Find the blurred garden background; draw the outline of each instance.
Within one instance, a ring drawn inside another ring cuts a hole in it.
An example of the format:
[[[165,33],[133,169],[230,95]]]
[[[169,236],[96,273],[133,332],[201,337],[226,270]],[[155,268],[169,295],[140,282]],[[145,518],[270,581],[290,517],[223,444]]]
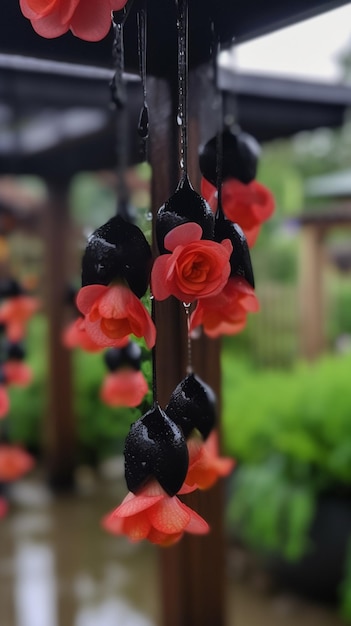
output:
[[[263,228],[251,253],[261,311],[250,316],[244,333],[222,340],[222,445],[224,453],[237,459],[234,473],[225,483],[225,517],[230,624],[239,626],[307,624],[334,626],[351,622],[351,112],[347,110],[340,128],[321,127],[263,143],[258,178],[275,195],[276,211]],[[27,361],[33,371],[33,383],[24,389],[10,389],[11,406],[6,434],[9,440],[23,445],[37,459],[37,467],[29,477],[5,491],[10,503],[9,515],[0,522],[0,535],[6,539],[0,549],[0,626],[80,626],[120,624],[124,626],[151,626],[159,620],[156,553],[150,546],[134,547],[119,539],[104,536],[98,524],[101,516],[116,505],[123,491],[121,454],[130,424],[146,411],[151,401],[151,391],[137,409],[114,409],[100,402],[100,386],[107,369],[101,354],[88,354],[78,349],[73,354],[73,379],[75,426],[75,494],[54,498],[46,485],[43,469],[48,387],[47,367],[48,322],[45,307],[30,322],[26,341]],[[48,195],[44,183],[34,176],[0,177],[0,252],[4,269],[43,298],[43,286],[47,278],[42,236],[31,224],[40,224]],[[70,182],[71,238],[75,240],[70,261],[72,281],[67,287],[67,309],[61,331],[76,314],[71,294],[80,287],[80,260],[87,236],[114,213],[116,201],[116,177],[112,171],[76,174]],[[143,230],[150,238],[150,167],[144,163],[128,169],[127,176],[131,205]],[[16,603],[26,593],[20,577],[31,576],[31,563],[37,563],[38,580],[43,582],[31,596],[54,603],[63,598],[55,618],[48,607],[32,619],[17,612],[11,599],[13,582],[16,578]],[[350,85],[351,44],[338,55],[339,84]],[[44,550],[47,545],[53,546],[59,587],[42,587],[52,573],[52,552]],[[148,352],[142,344],[142,371],[150,382],[151,366]],[[82,534],[76,546],[69,535],[70,526]],[[116,597],[124,597],[118,606]]]

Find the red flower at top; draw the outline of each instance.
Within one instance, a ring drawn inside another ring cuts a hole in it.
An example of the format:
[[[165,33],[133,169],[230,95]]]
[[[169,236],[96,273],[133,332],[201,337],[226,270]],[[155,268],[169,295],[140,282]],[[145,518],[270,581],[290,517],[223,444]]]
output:
[[[212,338],[216,338],[222,335],[232,335],[241,332],[245,326],[248,312],[257,312],[259,309],[259,303],[253,288],[249,284],[246,280],[239,276],[230,278],[221,293],[214,297],[204,299],[198,302],[196,307],[190,318],[190,332],[194,331],[201,324],[206,335]]]
[[[183,503],[175,496],[171,497],[166,494],[157,482],[153,481],[143,487],[137,495],[129,492],[119,507],[104,517],[102,521],[103,528],[114,535],[126,535],[132,543],[147,539],[152,543],[162,546],[169,546],[179,541],[185,532],[196,534],[206,534],[210,531],[207,522],[195,512]]]
[[[121,347],[126,345],[129,335],[133,334],[138,337],[144,337],[148,347],[152,349],[156,339],[156,329],[148,312],[140,301],[129,288],[123,285],[112,285],[108,287],[103,285],[88,285],[80,289],[77,296],[77,305],[79,309],[85,316],[85,328],[94,343],[102,347]]]
[[[248,244],[251,248],[255,243],[259,233],[262,222],[266,221],[272,214],[275,207],[275,203],[273,195],[268,188],[256,181],[245,184],[234,178],[224,181],[222,188],[222,200],[223,210],[227,218],[231,221],[238,224],[243,230],[247,239]],[[216,188],[203,178],[201,185],[201,193],[215,212],[217,207],[217,192]]]
[[[19,295],[8,299],[0,306],[0,323],[5,324],[6,326],[6,333],[9,340],[13,342],[19,341],[24,337],[27,322],[38,309],[40,305],[39,300],[33,296]]]
[[[35,31],[40,35],[47,38],[54,38],[62,35],[70,29],[75,36],[87,41],[97,41],[103,39],[107,34],[111,26],[111,12],[121,10],[125,5],[128,0],[20,0],[20,6],[23,14],[30,20]]]
[[[201,239],[202,229],[198,224],[191,222],[179,226],[171,230],[165,237],[164,247],[172,253],[159,256],[155,261],[152,271],[151,279],[152,293],[157,300],[163,300],[172,295],[184,302],[191,302],[198,299],[214,296],[221,291],[229,278],[230,270],[230,258],[232,251],[232,245],[228,238],[219,243]]]

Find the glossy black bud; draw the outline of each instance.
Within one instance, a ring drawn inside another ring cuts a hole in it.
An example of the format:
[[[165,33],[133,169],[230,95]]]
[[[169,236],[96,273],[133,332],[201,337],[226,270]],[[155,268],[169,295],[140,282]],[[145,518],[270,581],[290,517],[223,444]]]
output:
[[[82,261],[82,286],[93,284],[109,285],[114,279],[125,279],[131,289],[139,298],[144,295],[148,287],[152,261],[151,249],[142,231],[136,226],[126,221],[120,216],[115,216],[97,230],[90,236]]]
[[[195,427],[202,435],[206,439],[215,425],[216,415],[216,396],[212,388],[202,381],[199,377],[194,374],[189,374],[180,382],[173,392],[166,408],[166,411],[169,416],[182,430],[187,438]]]
[[[229,178],[235,178],[243,183],[247,184],[256,178],[258,160],[260,153],[260,146],[254,137],[246,133],[239,130],[234,132],[226,128],[222,133],[222,164],[221,179],[224,181]],[[199,164],[202,175],[211,183],[217,187],[217,137],[215,136],[200,148],[199,160]]]
[[[125,347],[119,348],[110,348],[105,351],[104,358],[106,364],[109,370],[113,372],[123,367],[130,367],[136,370],[140,370],[141,360],[141,349],[139,345],[131,341]]]
[[[125,458],[125,476],[128,489],[135,493],[151,478],[156,479],[169,496],[173,496],[179,491],[183,484],[187,473],[189,459],[187,445],[182,431],[166,414],[156,403],[144,416],[131,425],[130,431],[126,439],[124,452]]]
[[[24,359],[26,355],[26,352],[24,346],[22,342],[6,342],[5,348],[6,356],[6,360],[15,360],[20,361]]]
[[[230,276],[241,276],[254,288],[255,285],[250,253],[246,238],[244,232],[238,224],[231,222],[222,215],[217,219],[215,221],[215,240],[219,243],[225,239],[230,239],[233,246],[233,251],[230,258],[231,272]]]
[[[15,297],[23,294],[24,291],[20,284],[15,280],[11,278],[0,279],[0,298],[6,298]]]
[[[164,246],[164,239],[168,232],[180,225],[189,222],[194,222],[200,225],[203,232],[202,239],[213,239],[214,225],[214,218],[212,210],[208,204],[193,188],[187,176],[181,178],[176,190],[163,206],[159,209],[156,220],[156,236],[160,255],[167,252]]]

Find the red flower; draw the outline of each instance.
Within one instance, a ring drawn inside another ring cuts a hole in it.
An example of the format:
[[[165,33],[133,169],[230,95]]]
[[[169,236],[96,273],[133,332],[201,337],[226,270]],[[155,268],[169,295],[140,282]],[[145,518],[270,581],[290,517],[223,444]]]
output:
[[[8,444],[0,444],[0,482],[10,482],[18,479],[31,470],[34,464],[33,458],[24,450],[17,446],[12,446]]]
[[[126,345],[129,335],[133,334],[138,337],[144,336],[147,345],[150,349],[155,344],[156,336],[156,329],[149,314],[143,305],[128,287],[121,285],[104,286],[100,285],[91,285],[81,288],[77,296],[77,305],[79,309],[85,316],[85,325],[86,331],[92,340],[101,347],[121,347]]]
[[[196,488],[203,489],[207,489],[213,486],[217,481],[219,477],[223,477],[229,475],[236,463],[233,459],[219,456],[218,433],[213,430],[204,444],[200,438],[192,437],[188,440],[189,460],[189,467],[182,492],[190,491]]]
[[[151,482],[136,495],[130,492],[119,507],[103,518],[102,523],[103,528],[109,532],[116,535],[124,534],[133,542],[137,542],[143,539],[147,539],[152,543],[164,546],[169,546],[179,541],[185,532],[196,534],[206,534],[210,531],[207,522],[175,496],[171,497],[166,494],[157,482]]]
[[[231,335],[242,331],[246,324],[247,312],[255,312],[259,310],[259,304],[253,288],[248,284],[246,280],[240,277],[234,277],[229,279],[222,292],[215,297],[206,298],[198,302],[196,307],[190,318],[190,333],[198,326],[202,325],[205,333],[211,338],[215,338],[221,335]]]
[[[103,383],[101,390],[101,400],[108,405],[116,407],[122,406],[129,407],[135,407],[139,405],[148,391],[148,385],[141,371],[137,371],[130,368],[124,368],[107,375]]]
[[[275,206],[274,198],[270,190],[260,183],[256,181],[246,184],[242,183],[238,180],[233,178],[224,182],[222,188],[222,198],[223,210],[227,218],[234,223],[238,223],[244,232],[249,246],[253,246],[258,236],[262,222],[266,221],[273,213]],[[212,208],[215,211],[217,207],[217,192],[216,188],[203,178],[201,185],[201,192]]]
[[[38,299],[31,296],[26,296],[20,295],[8,299],[0,306],[0,323],[5,324],[7,337],[12,342],[17,342],[21,340],[25,333],[27,322],[38,309],[40,304]]]
[[[5,386],[6,385],[0,384],[0,419],[3,419],[7,414],[9,410],[10,406],[9,398],[7,390]]]
[[[175,228],[166,235],[164,242],[166,249],[170,250],[172,254],[165,254],[158,257],[153,266],[151,279],[153,296],[158,300],[163,300],[172,295],[184,302],[191,302],[198,299],[216,295],[222,290],[228,279],[230,272],[230,258],[232,251],[232,243],[227,239],[219,243],[207,240],[201,240],[202,229],[197,223],[186,223]]]
[[[78,348],[78,347],[86,351],[90,352],[94,352],[101,351],[102,347],[96,344],[91,338],[86,331],[85,324],[85,317],[79,317],[69,324],[64,330],[62,336],[62,341],[64,346],[69,349]],[[126,339],[126,343],[129,341]]]
[[[7,383],[10,384],[24,387],[31,383],[33,377],[31,368],[24,363],[20,362],[16,360],[9,360],[3,364],[3,370],[5,377]]]
[[[35,31],[40,35],[47,38],[52,38],[60,36],[70,30],[78,37],[84,40],[91,41],[97,41],[103,39],[107,34],[111,25],[111,12],[115,10],[121,10],[125,5],[127,0],[20,0],[20,6],[24,16],[30,20]]]

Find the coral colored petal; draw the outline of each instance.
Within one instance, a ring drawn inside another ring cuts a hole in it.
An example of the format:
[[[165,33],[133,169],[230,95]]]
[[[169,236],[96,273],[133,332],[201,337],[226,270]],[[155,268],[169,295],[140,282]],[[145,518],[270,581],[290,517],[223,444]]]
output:
[[[155,262],[154,262],[151,274],[151,289],[152,293],[156,300],[161,301],[167,298],[171,295],[169,289],[167,285],[167,280],[169,269],[170,255],[166,254],[167,255],[162,255],[156,258]]]
[[[206,534],[209,532],[210,528],[207,522],[203,518],[190,508],[185,505],[184,503],[180,503],[182,508],[184,512],[189,514],[190,519],[184,531],[194,534]]]
[[[183,246],[194,241],[202,240],[201,239],[203,231],[199,224],[192,222],[187,222],[189,223],[182,224],[172,229],[165,237],[164,242],[164,247],[168,250],[173,252],[178,245]]]
[[[123,533],[127,535],[131,542],[136,542],[141,541],[147,537],[151,529],[151,525],[148,519],[146,512],[142,512],[131,517],[124,518],[123,529]]]
[[[7,444],[2,444],[0,447],[0,481],[5,482],[16,480],[25,474],[33,467],[34,463],[33,457],[24,450],[18,447]]]
[[[120,506],[116,508],[112,515],[122,518],[129,517],[134,515],[151,507],[162,500],[166,496],[162,495],[146,496],[129,493],[123,501]]]
[[[108,532],[112,534],[118,535],[123,534],[123,529],[124,519],[119,517],[115,516],[114,511],[102,517],[101,524],[102,528]]]
[[[183,536],[184,532],[174,534],[170,534],[164,533],[152,528],[148,534],[147,539],[152,543],[158,545],[162,547],[167,547],[173,545],[179,541]]]
[[[189,512],[183,509],[178,498],[174,496],[175,497],[165,497],[157,504],[148,510],[149,519],[153,527],[162,532],[169,534],[173,534],[182,532],[189,522],[190,518]]]
[[[110,3],[102,0],[84,0],[79,3],[70,21],[70,27],[74,35],[86,41],[94,42],[99,41],[105,37],[110,30],[112,21]]]
[[[94,285],[83,286],[79,291],[77,295],[76,302],[77,307],[84,315],[88,314],[96,300],[100,299],[108,290],[108,287],[103,285]]]
[[[31,382],[33,377],[31,368],[24,363],[19,362],[15,361],[6,361],[3,366],[3,370],[5,375],[6,381],[10,384],[21,386],[26,386]]]
[[[120,406],[135,407],[139,405],[148,391],[148,385],[141,371],[136,371],[132,369],[124,369],[119,371],[113,372],[106,377],[101,388],[101,397],[102,401],[111,406]]]

